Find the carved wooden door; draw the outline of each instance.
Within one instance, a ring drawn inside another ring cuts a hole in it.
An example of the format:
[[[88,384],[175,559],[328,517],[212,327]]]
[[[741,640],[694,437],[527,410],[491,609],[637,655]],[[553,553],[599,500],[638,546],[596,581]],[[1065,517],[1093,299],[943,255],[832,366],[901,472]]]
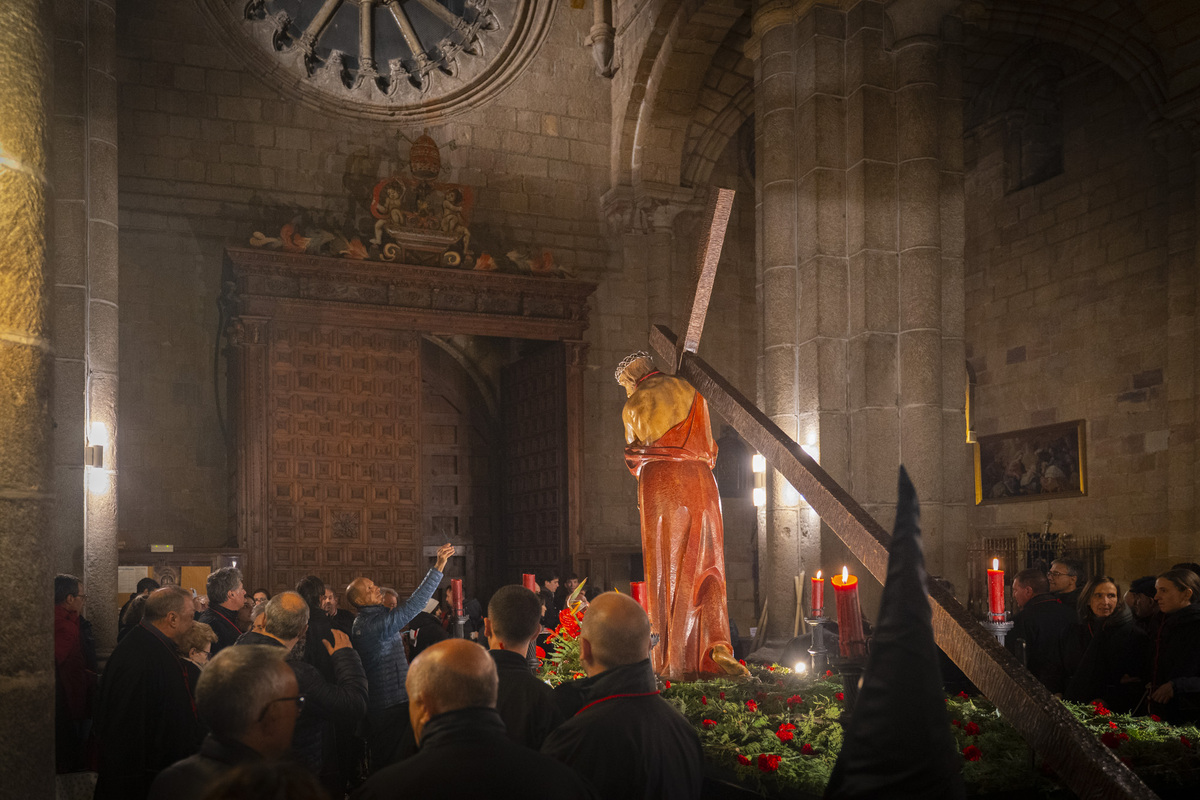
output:
[[[305,575],[315,574],[340,592],[356,576],[366,575],[382,586],[416,587],[421,559],[418,421],[420,417],[420,337],[414,332],[278,321],[271,326],[268,360],[269,369],[267,437],[269,478],[266,571],[272,590],[291,588]]]
[[[548,569],[560,570],[567,566],[569,517],[568,461],[567,450],[567,377],[564,347],[558,342],[547,345],[507,367],[502,375],[502,416],[505,435],[505,485],[503,512],[506,582],[518,582],[522,572],[542,572]]]

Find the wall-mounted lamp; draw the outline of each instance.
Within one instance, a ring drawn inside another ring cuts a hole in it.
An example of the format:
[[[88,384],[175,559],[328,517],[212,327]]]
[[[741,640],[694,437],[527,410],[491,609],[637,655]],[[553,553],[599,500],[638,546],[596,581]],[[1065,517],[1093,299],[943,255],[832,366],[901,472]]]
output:
[[[754,487],[752,492],[753,504],[757,509],[766,506],[766,495],[765,480],[766,464],[765,457],[760,454],[755,454],[752,458],[752,470],[754,474]]]
[[[85,466],[100,469],[104,469],[104,445],[86,445],[84,451],[84,462]]]

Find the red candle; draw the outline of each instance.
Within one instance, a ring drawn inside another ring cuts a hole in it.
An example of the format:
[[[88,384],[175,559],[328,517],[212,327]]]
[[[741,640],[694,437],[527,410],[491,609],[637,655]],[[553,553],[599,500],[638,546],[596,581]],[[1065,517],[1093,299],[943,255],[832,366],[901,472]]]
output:
[[[524,587],[535,593],[540,593],[535,574],[523,573],[522,579],[522,583]]]
[[[643,580],[638,582],[631,582],[630,587],[630,591],[632,598],[648,612],[646,584]]]
[[[992,622],[1003,622],[1005,615],[1004,586],[1004,572],[999,569],[998,559],[993,559],[992,569],[987,570],[989,603]]]
[[[462,580],[456,578],[451,580],[452,600],[458,616],[463,616],[463,595]]]
[[[819,617],[823,615],[824,603],[824,581],[822,573],[819,569],[816,576],[811,579],[811,603],[812,613],[814,617]]]
[[[841,656],[848,658],[865,656],[865,638],[862,626],[861,611],[858,593],[858,579],[850,574],[845,566],[841,576],[835,575],[831,580],[835,593],[839,631],[839,644]]]

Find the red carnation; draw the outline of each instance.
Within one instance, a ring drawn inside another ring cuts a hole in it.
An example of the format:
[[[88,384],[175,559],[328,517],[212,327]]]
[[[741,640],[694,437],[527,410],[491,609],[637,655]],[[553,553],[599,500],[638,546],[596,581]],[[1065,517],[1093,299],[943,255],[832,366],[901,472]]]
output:
[[[1156,722],[1160,722],[1161,721],[1161,717],[1155,714],[1151,714],[1150,717],[1151,720]]]
[[[812,745],[808,743],[804,743],[801,748],[801,753],[804,755],[812,755],[814,751]]]
[[[667,689],[671,688],[671,683],[668,679],[668,681],[665,681],[665,688]]]
[[[782,741],[786,742],[794,740],[794,732],[781,729],[776,732],[777,737]]]
[[[738,661],[740,665],[745,666],[746,666],[746,661],[743,659],[739,659]]]
[[[952,720],[951,722],[952,726],[957,728],[962,726],[961,725],[960,721],[956,720]]]
[[[1115,722],[1110,720],[1108,723],[1110,729],[1117,729],[1119,725]]]
[[[843,701],[844,699],[844,694],[843,692],[839,692],[835,694],[835,699],[839,701]]]
[[[827,669],[825,676],[827,678],[832,676],[832,670]]]
[[[722,691],[720,691],[719,694],[719,698],[721,699],[725,699],[726,697],[725,693]]]
[[[702,695],[700,699],[700,701],[703,705],[707,705],[708,703],[706,696]]]
[[[957,696],[958,698],[965,699],[969,699],[969,695],[964,691],[960,691]]]
[[[716,721],[709,719],[704,719],[702,722],[702,726],[707,729],[716,727],[718,723]]]
[[[963,731],[969,736],[977,736],[980,732],[980,727],[974,722],[968,722]]]
[[[777,667],[773,664],[772,664],[768,666],[768,670],[772,672],[774,672],[776,668]]]
[[[541,647],[535,645],[535,654],[538,659],[545,659],[546,655],[545,650]]]
[[[789,697],[787,701],[787,705],[790,706],[803,703],[803,698],[799,695],[794,695]]]
[[[747,757],[741,754],[737,754],[737,759],[740,764],[747,766],[751,765],[751,760]]]
[[[758,712],[758,704],[753,700],[748,700],[745,705],[748,710],[752,712]]]
[[[1191,740],[1185,735],[1180,735],[1180,742],[1186,747],[1191,748],[1192,744]]]
[[[963,757],[968,761],[977,761],[981,759],[982,751],[976,745],[969,745],[964,747],[962,751]]]
[[[782,756],[771,754],[759,754],[757,761],[757,765],[760,770],[764,772],[772,772],[778,770],[779,765],[782,760]]]
[[[1122,741],[1120,735],[1111,731],[1107,731],[1101,735],[1100,740],[1107,746],[1113,749],[1117,749],[1120,745]]]

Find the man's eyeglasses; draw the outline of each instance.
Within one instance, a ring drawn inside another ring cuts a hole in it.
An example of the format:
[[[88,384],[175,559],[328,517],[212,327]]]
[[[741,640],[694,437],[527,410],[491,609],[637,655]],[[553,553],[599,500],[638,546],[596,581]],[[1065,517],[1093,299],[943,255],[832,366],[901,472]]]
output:
[[[203,656],[206,662],[211,656],[211,650],[199,650],[195,652],[197,656]]]
[[[1063,572],[1055,571],[1049,571],[1046,575],[1053,577],[1065,577],[1071,574]]]
[[[275,703],[289,701],[294,701],[296,705],[297,713],[300,713],[303,709],[306,699],[305,695],[298,695],[289,697],[277,698],[267,703],[264,707],[257,721],[262,722],[271,706]]]

